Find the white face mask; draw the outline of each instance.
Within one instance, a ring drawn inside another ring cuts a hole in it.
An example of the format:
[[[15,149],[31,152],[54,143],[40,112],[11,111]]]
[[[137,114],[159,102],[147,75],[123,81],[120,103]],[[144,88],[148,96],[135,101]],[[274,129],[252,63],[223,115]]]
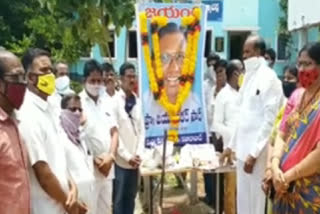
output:
[[[55,82],[56,86],[56,89],[59,94],[62,94],[69,89],[70,85],[70,78],[67,76],[64,76],[56,78]]]
[[[245,60],[244,61],[245,68],[246,72],[249,72],[254,71],[260,66],[260,62],[261,62],[258,57],[251,57]]]
[[[98,97],[99,93],[101,90],[101,85],[95,85],[87,83],[86,83],[85,87],[87,92],[92,96],[94,97]]]
[[[106,93],[106,86],[105,85],[101,85],[100,88],[99,94],[102,95]]]

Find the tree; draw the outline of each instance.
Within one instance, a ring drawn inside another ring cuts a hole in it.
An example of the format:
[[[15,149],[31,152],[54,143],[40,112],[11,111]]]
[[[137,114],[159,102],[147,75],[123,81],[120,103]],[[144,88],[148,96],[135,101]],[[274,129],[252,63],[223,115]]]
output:
[[[288,0],[280,0],[279,3],[280,8],[282,13],[282,16],[279,17],[279,21],[278,36],[281,37],[282,41],[284,42],[286,47],[287,47],[287,51],[288,53],[286,54],[289,59],[291,54],[289,50],[294,47],[289,47],[292,46],[292,39],[291,34],[288,29]]]
[[[97,43],[101,46],[106,55],[110,55],[107,42],[111,40],[109,30],[109,26],[113,25],[117,34],[119,34],[121,27],[125,26],[130,27],[134,18],[134,0],[21,0],[17,1],[5,0],[0,0],[0,28],[1,32],[0,41],[0,45],[20,55],[29,47],[38,47],[50,50],[55,60],[64,59],[70,62],[76,61],[79,57],[89,53],[92,46]]]
[[[0,31],[1,29],[0,45],[20,56],[30,47],[37,47],[49,50],[52,54],[54,59],[58,60],[60,59],[64,59],[70,62],[77,60],[80,56],[86,52],[90,51],[90,44],[87,44],[78,39],[79,35],[71,33],[71,31],[59,24],[59,20],[64,18],[63,14],[56,13],[51,15],[48,10],[40,7],[40,3],[36,0],[23,0],[17,1],[1,0],[0,5]]]
[[[83,43],[92,45],[99,44],[105,55],[110,56],[110,52],[108,44],[111,39],[109,29],[112,24],[118,36],[122,27],[131,27],[135,15],[134,0],[38,0],[42,6],[48,9],[53,14],[63,14],[64,19],[60,19],[58,23],[62,26],[69,30],[71,34],[79,35],[79,38]]]

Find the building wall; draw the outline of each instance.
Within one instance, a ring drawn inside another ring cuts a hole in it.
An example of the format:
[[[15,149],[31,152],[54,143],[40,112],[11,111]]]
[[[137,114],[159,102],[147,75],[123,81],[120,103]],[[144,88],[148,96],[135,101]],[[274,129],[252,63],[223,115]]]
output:
[[[212,30],[212,45],[211,50],[216,52],[215,41],[216,37],[224,37],[224,50],[221,52],[217,52],[222,58],[229,59],[230,57],[230,50],[229,33],[249,31],[258,33],[266,40],[267,46],[277,50],[278,32],[278,23],[281,12],[279,5],[279,0],[221,0],[223,3],[223,17],[222,22],[207,22],[207,30]],[[127,32],[124,27],[116,40],[116,55],[113,60],[113,64],[117,72],[122,63],[126,60]],[[282,71],[284,66],[295,61],[299,48],[299,32],[294,32],[292,35],[292,43],[289,51],[291,56],[289,60],[277,60],[274,68],[278,75],[282,77]],[[85,59],[81,59],[76,63],[71,66],[71,72],[76,73],[81,75]],[[319,39],[319,33],[317,28],[311,28],[308,33],[308,41],[315,41]],[[128,59],[127,61],[131,62],[137,65],[137,59]],[[132,29],[136,29],[135,21],[134,23]],[[205,63],[205,59],[203,59],[203,63]]]

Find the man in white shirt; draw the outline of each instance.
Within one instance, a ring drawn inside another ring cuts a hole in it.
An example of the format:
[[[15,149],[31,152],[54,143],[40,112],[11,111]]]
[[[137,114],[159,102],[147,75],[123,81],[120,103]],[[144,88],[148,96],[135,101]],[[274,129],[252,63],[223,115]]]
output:
[[[116,90],[116,86],[117,76],[114,70],[114,68],[111,64],[106,62],[102,64],[103,78],[103,82],[102,86],[101,95],[103,99],[107,106],[106,106],[108,111],[112,111],[113,114],[117,115],[118,109],[118,98],[119,92],[120,91]]]
[[[280,106],[281,99],[283,95],[281,85],[274,71],[268,67],[263,57],[265,53],[265,43],[263,39],[256,35],[252,35],[247,38],[243,50],[243,55],[246,73],[245,72],[244,82],[240,89],[240,96],[238,105],[239,111],[239,116],[237,124],[229,146],[229,148],[236,152],[237,162],[237,206],[238,214],[257,214],[264,213],[265,203],[265,195],[261,188],[261,184],[265,170],[266,156],[266,147],[276,115]]]
[[[117,125],[114,118],[112,117],[110,112],[106,112],[104,102],[101,96],[102,74],[102,70],[100,64],[94,60],[90,60],[85,63],[84,70],[85,85],[83,90],[80,94],[84,114],[87,119],[83,129],[84,138],[88,148],[93,155],[96,171],[97,183],[96,188],[98,192],[97,195],[97,209],[99,214],[112,213],[112,184],[114,177],[113,163],[117,152],[118,142],[118,134]]]
[[[135,200],[138,187],[138,175],[139,177],[138,169],[141,162],[139,151],[144,145],[143,125],[140,101],[134,92],[133,92],[136,80],[135,66],[130,63],[124,63],[120,68],[121,89],[119,93],[119,107],[118,105],[119,113],[118,119],[119,129],[119,136],[120,140],[119,143],[118,154],[116,158],[115,171],[114,194],[114,207],[113,214],[134,214]]]
[[[83,207],[77,202],[76,187],[74,183],[68,175],[67,164],[62,138],[62,130],[58,123],[57,118],[52,114],[53,108],[47,101],[48,97],[54,92],[55,82],[55,78],[52,72],[52,67],[50,58],[50,54],[46,51],[39,49],[29,49],[22,59],[23,65],[27,72],[28,86],[28,90],[25,96],[24,102],[19,113],[20,124],[19,127],[27,148],[31,167],[30,169],[32,212],[34,214],[57,214],[72,213],[76,212],[80,209],[84,211]]]
[[[232,62],[228,64],[226,71],[227,79],[227,84],[218,94],[215,101],[215,107],[213,125],[215,131],[218,135],[222,136],[223,142],[223,147],[226,147],[230,141],[231,136],[234,131],[235,126],[237,121],[238,111],[237,101],[239,96],[239,91],[238,93],[239,85],[239,77],[243,71],[234,63]],[[225,176],[225,184],[224,193],[225,197],[224,210],[226,214],[235,214],[236,180],[235,173],[226,173]]]
[[[68,94],[73,94],[75,93],[70,87],[69,68],[67,64],[67,63],[60,61],[62,62],[58,62],[55,64],[53,72],[54,72],[56,78],[55,83],[55,91],[53,95],[49,96],[48,100],[55,108],[55,113],[56,115],[60,115],[61,108],[60,104],[61,104],[62,97]]]
[[[220,59],[219,55],[218,55],[214,53],[210,53],[210,54],[207,58],[206,62],[208,70],[205,76],[203,87],[204,95],[205,102],[207,107],[207,119],[208,123],[207,123],[209,127],[209,131],[211,131],[211,127],[212,123],[213,115],[212,109],[209,107],[211,104],[212,98],[211,93],[214,87],[215,89],[216,85],[216,73],[214,68],[216,64]]]
[[[61,107],[60,122],[63,129],[65,133],[65,139],[64,144],[66,152],[66,156],[68,164],[68,168],[77,186],[78,190],[78,196],[80,201],[85,204],[84,206],[88,208],[88,212],[85,214],[96,214],[96,200],[95,202],[97,192],[95,189],[95,183],[96,179],[94,175],[93,157],[92,156],[80,134],[80,128],[82,112],[82,108],[81,101],[79,96],[74,94],[64,96],[61,102]]]
[[[223,59],[220,59],[215,65],[214,69],[216,73],[216,86],[213,87],[210,92],[210,96],[208,96],[209,101],[207,101],[207,111],[210,115],[211,119],[211,124],[207,124],[209,125],[210,137],[210,143],[213,143],[215,147],[215,150],[221,152],[222,148],[222,141],[219,135],[217,135],[215,128],[212,123],[214,121],[214,117],[215,105],[216,97],[224,87],[226,83],[226,75],[227,61]],[[212,206],[215,207],[216,195],[214,194],[216,186],[215,187],[216,183],[215,181],[217,175],[211,173],[209,174],[204,174],[205,188],[206,195],[205,202],[210,205],[214,205]],[[220,196],[222,197],[223,189],[223,185],[221,181],[222,188],[221,186],[220,190],[221,190]],[[222,199],[221,202],[220,200],[221,204],[220,206],[222,207]],[[221,178],[222,180],[222,175]]]

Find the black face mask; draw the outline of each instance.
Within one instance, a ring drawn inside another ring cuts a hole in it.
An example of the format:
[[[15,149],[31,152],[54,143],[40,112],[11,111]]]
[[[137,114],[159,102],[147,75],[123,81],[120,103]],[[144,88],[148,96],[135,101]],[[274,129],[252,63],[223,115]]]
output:
[[[290,97],[293,92],[297,87],[296,85],[298,84],[296,82],[292,82],[284,81],[282,83],[284,95],[288,98]]]

